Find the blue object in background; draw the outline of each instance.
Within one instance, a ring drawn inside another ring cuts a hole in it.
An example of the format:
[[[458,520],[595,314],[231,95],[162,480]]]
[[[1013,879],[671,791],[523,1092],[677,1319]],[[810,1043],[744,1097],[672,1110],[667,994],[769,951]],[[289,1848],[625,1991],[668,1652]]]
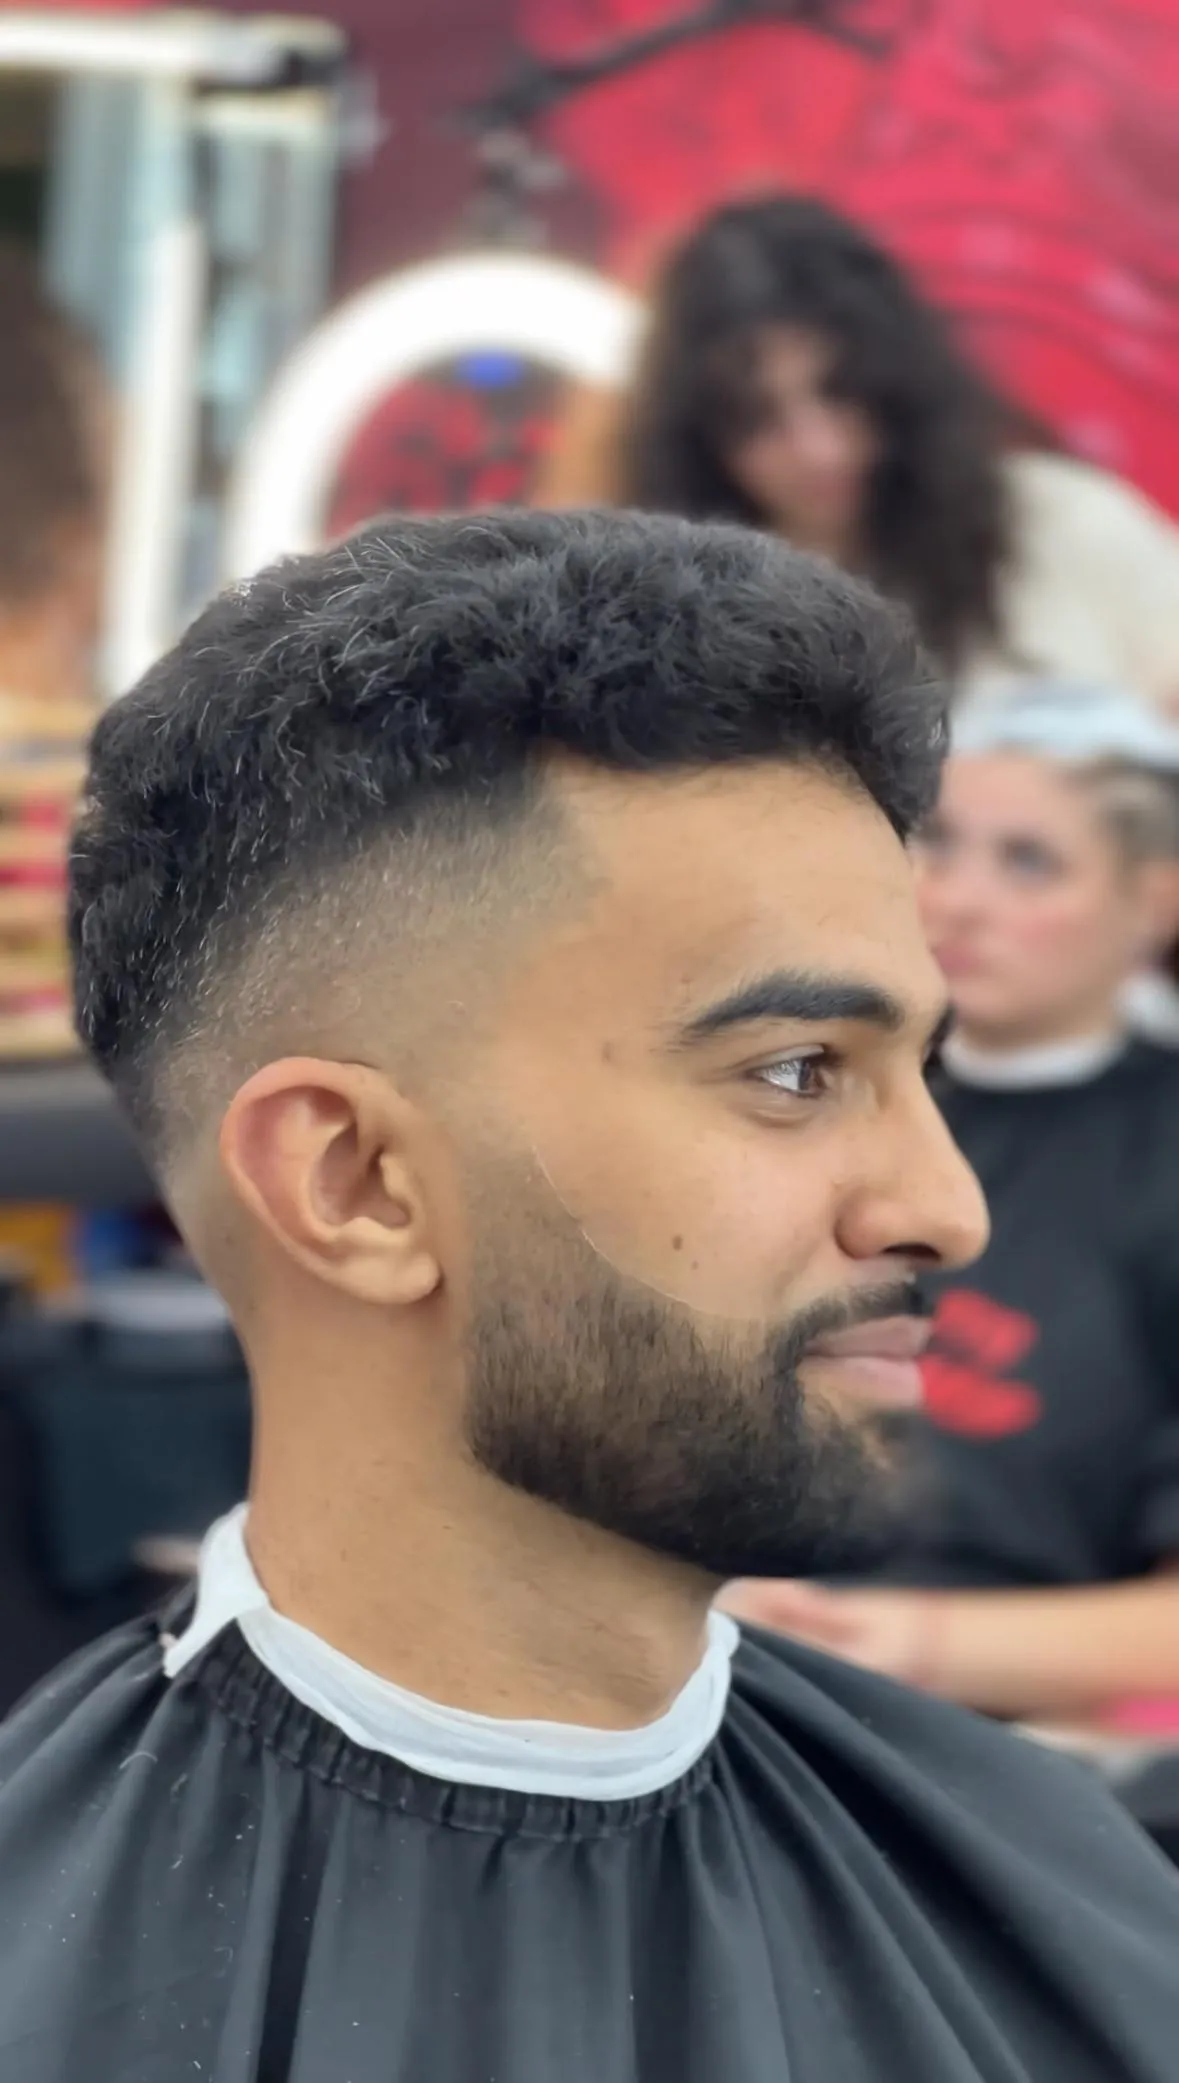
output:
[[[139,1215],[118,1211],[98,1211],[79,1215],[75,1232],[75,1261],[79,1278],[84,1283],[112,1274],[148,1265],[155,1255],[156,1241],[149,1224]]]
[[[463,356],[456,361],[455,367],[461,379],[475,387],[487,389],[507,388],[524,380],[528,372],[528,364],[519,356],[508,352],[487,350]]]

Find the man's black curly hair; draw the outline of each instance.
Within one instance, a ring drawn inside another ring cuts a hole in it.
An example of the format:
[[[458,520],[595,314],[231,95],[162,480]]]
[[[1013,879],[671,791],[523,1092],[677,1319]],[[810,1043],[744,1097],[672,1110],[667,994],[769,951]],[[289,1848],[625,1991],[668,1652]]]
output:
[[[549,753],[564,753],[608,769],[655,773],[766,759],[818,763],[864,789],[903,836],[926,809],[934,792],[945,724],[906,620],[865,587],[750,531],[626,513],[507,513],[461,518],[385,519],[321,553],[283,562],[216,599],[131,694],[104,714],[93,740],[89,785],[71,859],[70,928],[76,967],[76,1015],[81,1037],[150,1135],[158,1074],[170,1051],[200,1035],[219,992],[248,1017],[238,984],[252,947],[314,890],[403,837],[440,839],[433,872],[444,890],[455,830],[519,830]],[[396,925],[396,869],[389,906]]]

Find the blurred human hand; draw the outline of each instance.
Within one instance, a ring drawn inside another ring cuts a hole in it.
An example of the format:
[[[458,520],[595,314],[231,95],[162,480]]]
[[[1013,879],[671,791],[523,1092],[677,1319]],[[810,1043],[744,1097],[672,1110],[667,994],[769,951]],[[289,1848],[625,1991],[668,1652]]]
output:
[[[937,1691],[936,1654],[939,1612],[938,1594],[911,1590],[875,1589],[841,1592],[794,1580],[740,1580],[727,1586],[718,1603],[735,1617],[788,1635],[814,1647],[910,1685]]]

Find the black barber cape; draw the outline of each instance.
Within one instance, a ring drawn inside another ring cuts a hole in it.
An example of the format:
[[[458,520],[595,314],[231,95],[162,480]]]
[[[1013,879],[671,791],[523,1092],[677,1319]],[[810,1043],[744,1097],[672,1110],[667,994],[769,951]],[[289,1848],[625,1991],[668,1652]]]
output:
[[[984,1089],[939,1072],[933,1088],[951,1131],[982,1182],[992,1217],[991,1245],[968,1272],[931,1281],[936,1335],[924,1367],[926,1416],[905,1423],[916,1492],[907,1547],[887,1572],[894,1581],[981,1588],[1072,1586],[1123,1580],[1167,1566],[1179,1555],[1179,1052],[1132,1044],[1115,1062],[1083,1081],[1029,1089]]]
[[[952,1708],[797,1647],[746,1635],[719,1737],[687,1776],[651,1797],[606,1803],[498,1793],[424,1777],[356,1745],[293,1699],[229,1626],[174,1683],[164,1679],[158,1633],[145,1621],[83,1654],[0,1730],[0,2083],[1174,2083],[1179,2073],[1179,1880],[1082,1770]]]

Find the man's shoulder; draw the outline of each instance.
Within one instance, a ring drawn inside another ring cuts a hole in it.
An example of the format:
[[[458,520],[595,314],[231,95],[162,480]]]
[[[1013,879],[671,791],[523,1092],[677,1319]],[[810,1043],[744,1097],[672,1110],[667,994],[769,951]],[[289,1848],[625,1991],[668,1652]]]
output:
[[[1109,1792],[1095,1769],[1012,1729],[802,1645],[747,1629],[736,1660],[734,1690],[779,1729],[792,1754],[806,1758],[901,1870],[922,1871],[931,1858],[992,1898],[1061,1894],[1110,1915],[1122,1910],[1131,1925],[1179,1945],[1179,1878]]]
[[[779,1722],[795,1743],[810,1740],[840,1750],[870,1778],[890,1777],[897,1786],[936,1796],[942,1785],[956,1797],[969,1793],[1004,1804],[1028,1790],[1074,1803],[1078,1786],[1104,1809],[1105,1797],[1093,1774],[1013,1730],[959,1706],[779,1634],[743,1625],[734,1668],[734,1691],[749,1698],[767,1718]]]
[[[145,1620],[124,1627],[82,1650],[43,1681],[0,1723],[0,1894],[3,1890],[4,1833],[13,1816],[27,1815],[43,1791],[47,1799],[75,1778],[96,1778],[121,1768],[137,1730],[149,1719],[163,1687],[161,1650],[156,1623]]]
[[[139,1994],[165,1988],[170,1977],[195,1982],[210,1951],[209,1936],[187,1912],[169,1914],[181,1790],[194,1771],[193,1714],[200,1711],[181,1684],[166,1681],[158,1629],[146,1620],[98,1641],[52,1675],[0,1726],[0,2083],[55,2083],[66,2077],[113,2083],[114,2076],[170,2078],[182,2072],[161,2034],[167,2003],[139,2012]]]

